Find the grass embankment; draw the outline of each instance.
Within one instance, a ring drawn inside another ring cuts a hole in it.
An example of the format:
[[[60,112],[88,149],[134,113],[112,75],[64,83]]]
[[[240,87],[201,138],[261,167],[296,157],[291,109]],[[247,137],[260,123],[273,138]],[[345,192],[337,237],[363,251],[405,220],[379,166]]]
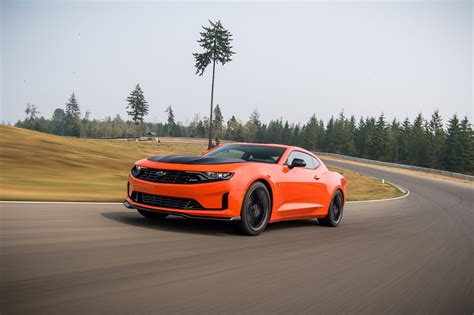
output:
[[[0,162],[2,169],[0,196],[0,200],[37,200],[70,201],[120,201],[124,200],[126,183],[129,170],[134,161],[153,155],[182,154],[196,154],[205,150],[207,145],[204,141],[192,143],[161,142],[161,143],[77,139],[57,136],[12,127],[0,126]],[[394,197],[401,194],[397,189],[378,180],[345,170],[338,170],[343,172],[348,182],[348,200],[364,200]]]
[[[389,184],[382,182],[381,180],[370,177],[343,169],[335,168],[331,167],[330,169],[338,172],[343,173],[344,177],[348,180],[347,187],[348,201],[355,201],[372,200],[392,198],[403,196],[405,193],[401,191],[397,188]]]

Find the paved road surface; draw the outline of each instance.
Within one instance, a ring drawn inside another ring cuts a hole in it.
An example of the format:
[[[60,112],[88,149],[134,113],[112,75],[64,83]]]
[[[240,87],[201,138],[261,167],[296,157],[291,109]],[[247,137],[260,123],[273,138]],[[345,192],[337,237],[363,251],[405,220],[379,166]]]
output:
[[[343,225],[337,228],[321,227],[310,221],[289,222],[270,225],[267,231],[259,237],[245,237],[234,234],[230,224],[172,218],[163,222],[151,222],[119,205],[23,204],[1,204],[1,279],[0,310],[2,314],[107,313],[238,313],[431,313],[472,314],[474,310],[474,186],[384,171],[350,164],[332,163],[371,175],[385,178],[410,189],[412,195],[402,200],[347,205]]]

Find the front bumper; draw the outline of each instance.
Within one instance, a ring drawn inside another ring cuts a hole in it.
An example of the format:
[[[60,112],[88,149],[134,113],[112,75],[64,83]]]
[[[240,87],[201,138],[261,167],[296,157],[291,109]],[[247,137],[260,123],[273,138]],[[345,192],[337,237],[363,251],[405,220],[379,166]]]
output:
[[[226,217],[214,216],[196,215],[196,213],[190,214],[186,212],[182,211],[174,210],[173,211],[167,210],[163,210],[155,207],[145,206],[135,203],[128,198],[123,203],[124,206],[129,209],[136,209],[145,211],[156,212],[172,215],[176,215],[181,216],[186,218],[201,219],[215,220],[222,221],[227,221],[231,222],[240,220],[241,218],[240,216],[230,217],[231,218]]]
[[[245,193],[239,189],[239,181],[236,177],[228,180],[213,183],[193,184],[177,184],[155,183],[138,179],[130,175],[129,176],[126,207],[132,207],[152,211],[159,211],[194,218],[210,218],[224,220],[234,220],[240,216],[241,204]],[[178,206],[168,206],[163,203],[149,203],[146,199],[136,197],[145,194],[152,195],[156,197],[176,198],[178,199],[182,198],[195,201],[199,206],[192,209]]]

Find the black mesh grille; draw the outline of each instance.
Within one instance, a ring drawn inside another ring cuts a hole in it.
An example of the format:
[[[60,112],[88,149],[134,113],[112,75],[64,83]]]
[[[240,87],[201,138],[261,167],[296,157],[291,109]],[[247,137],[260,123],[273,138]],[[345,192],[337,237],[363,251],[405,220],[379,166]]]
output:
[[[136,197],[135,196],[137,202],[148,205],[153,206],[166,208],[179,209],[204,209],[201,204],[199,204],[196,200],[190,199],[161,196],[137,192]]]
[[[184,184],[189,184],[202,183],[206,181],[206,178],[198,173],[194,173],[181,171],[169,170],[163,170],[157,169],[148,168],[140,170],[136,177],[136,178],[147,181],[158,183]]]

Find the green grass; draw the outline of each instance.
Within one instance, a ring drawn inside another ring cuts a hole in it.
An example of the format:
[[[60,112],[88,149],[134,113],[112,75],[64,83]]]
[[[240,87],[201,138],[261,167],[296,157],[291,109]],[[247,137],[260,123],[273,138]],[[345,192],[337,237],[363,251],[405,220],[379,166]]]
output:
[[[184,154],[198,154],[206,149],[205,141],[186,144],[177,142],[161,143],[127,141],[117,140],[91,140],[62,137],[11,127],[0,125],[0,162],[2,169],[0,192],[0,200],[87,201],[120,201],[124,199],[126,183],[129,170],[135,161],[153,155]],[[341,169],[348,181],[348,200],[361,200],[385,198],[396,196],[401,194],[397,189],[378,180]]]
[[[330,168],[331,170],[336,171],[342,173],[347,180],[347,193],[349,201],[354,201],[371,200],[392,198],[399,197],[405,194],[397,188],[389,184],[385,183],[378,179],[373,178],[357,173],[353,172],[343,169],[334,168]]]

